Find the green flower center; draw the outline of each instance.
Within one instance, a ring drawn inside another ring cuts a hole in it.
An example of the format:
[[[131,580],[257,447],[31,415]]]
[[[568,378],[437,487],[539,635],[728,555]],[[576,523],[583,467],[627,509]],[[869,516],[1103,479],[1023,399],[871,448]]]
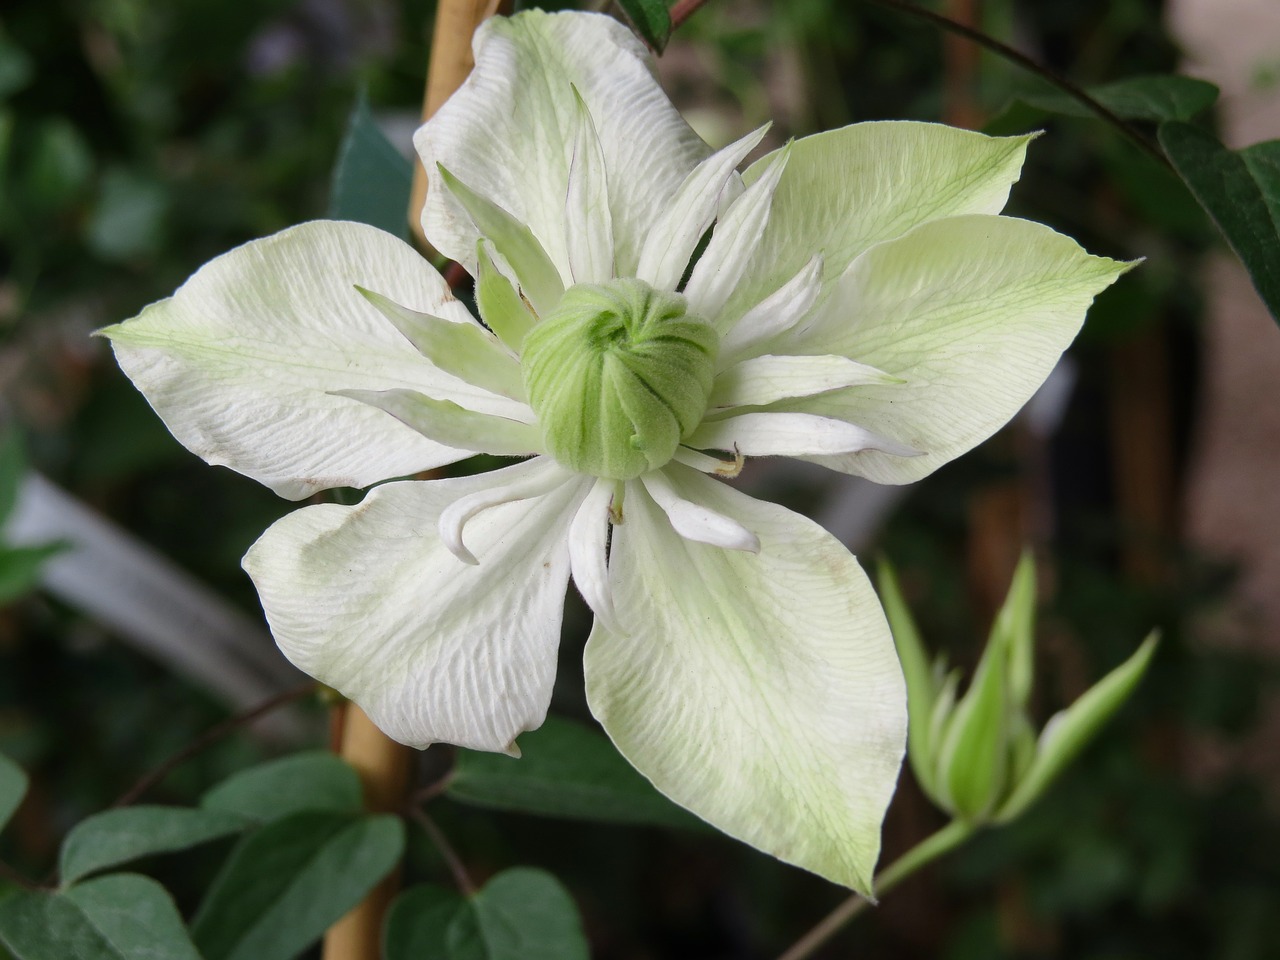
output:
[[[578,472],[614,479],[631,479],[668,463],[682,439],[699,424],[706,410],[719,340],[713,328],[701,318],[687,313],[686,299],[677,293],[659,291],[636,279],[617,279],[601,284],[581,284],[568,289],[558,305],[528,333],[523,346],[522,364],[528,400],[536,413],[549,453],[560,463]]]

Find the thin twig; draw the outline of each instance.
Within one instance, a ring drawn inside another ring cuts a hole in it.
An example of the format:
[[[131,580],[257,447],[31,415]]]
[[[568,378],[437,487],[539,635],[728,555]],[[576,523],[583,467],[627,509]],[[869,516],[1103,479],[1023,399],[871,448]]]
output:
[[[113,809],[132,804],[169,774],[177,766],[211,746],[231,733],[274,711],[314,693],[320,688],[320,684],[312,681],[277,695],[250,709],[231,717],[210,729],[146,774],[112,804]]]
[[[912,873],[958,846],[973,834],[975,828],[960,821],[954,821],[909,850],[877,876],[873,885],[876,893],[883,896]],[[780,956],[777,960],[804,960],[833,936],[851,920],[865,909],[869,901],[856,893],[844,901]]]
[[[460,891],[467,897],[475,896],[477,890],[462,861],[434,820],[423,810],[415,805],[408,808],[408,814],[419,824],[440,853],[451,873]]]
[[[979,30],[906,0],[866,0],[868,2],[922,19],[964,37],[1035,74],[1077,101],[1118,130],[1163,166],[1172,170],[1172,166],[1161,150],[1136,128],[1104,105],[1075,83],[1063,77],[1012,47]]]
[[[670,9],[670,16],[671,26],[673,31],[679,27],[685,22],[700,8],[706,4],[709,0],[678,0]]]

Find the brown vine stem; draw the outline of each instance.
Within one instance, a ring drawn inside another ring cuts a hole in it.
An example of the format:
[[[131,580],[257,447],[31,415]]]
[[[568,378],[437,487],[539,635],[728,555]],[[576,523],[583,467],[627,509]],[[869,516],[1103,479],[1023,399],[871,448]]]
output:
[[[917,870],[959,846],[974,833],[974,826],[960,821],[954,821],[909,850],[876,877],[874,887],[877,894],[884,895]],[[798,941],[780,956],[777,960],[805,960],[869,905],[869,901],[855,894],[844,901]]]
[[[233,716],[211,728],[142,777],[110,806],[113,809],[133,804],[177,767],[235,731],[274,711],[313,694],[319,690],[322,685],[311,681],[277,695],[252,708]]]
[[[465,896],[470,897],[476,895],[477,889],[462,861],[434,820],[421,808],[415,805],[409,808],[409,816],[419,824],[440,853],[461,893]]]
[[[1173,169],[1161,150],[1136,128],[1104,105],[1075,83],[1061,76],[1014,48],[979,30],[906,0],[866,0],[866,2],[912,16],[964,37],[1038,76],[1074,99],[1120,132],[1164,167]]]
[[[669,12],[672,29],[674,31],[690,18],[696,11],[706,4],[710,0],[677,0]]]

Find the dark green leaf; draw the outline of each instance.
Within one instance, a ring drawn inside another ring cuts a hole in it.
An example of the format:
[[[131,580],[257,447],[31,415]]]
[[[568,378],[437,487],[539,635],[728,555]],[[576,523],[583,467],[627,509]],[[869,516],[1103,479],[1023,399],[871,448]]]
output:
[[[240,772],[210,789],[201,799],[201,808],[234,814],[264,823],[307,810],[358,812],[362,806],[362,789],[356,772],[338,757],[325,751],[308,751],[267,762]]]
[[[404,836],[402,821],[391,815],[373,816],[309,810],[271,823],[243,839],[222,869],[192,924],[193,936],[206,960],[290,960],[323,934],[324,930],[352,907],[393,868],[403,852]]]
[[[397,900],[388,916],[383,960],[588,960],[588,949],[574,900],[553,875],[539,870],[518,867],[497,875],[469,901],[444,888],[421,886],[407,892]]]
[[[521,758],[515,759],[499,754],[461,750],[447,793],[452,799],[481,806],[576,819],[698,828],[702,823],[658,793],[617,751],[604,736],[581,725],[555,717],[548,717],[541,729],[520,736]]]
[[[1191,119],[1211,107],[1217,99],[1219,91],[1216,86],[1203,80],[1177,75],[1153,75],[1136,77],[1091,87],[1086,92],[1122,119],[1156,122]],[[1096,113],[1079,101],[1060,91],[1037,95],[1028,95],[1021,98],[1030,105],[1046,112],[1082,117],[1097,117]]]
[[[0,753],[0,831],[4,828],[26,794],[28,783],[27,775],[20,767],[7,757]]]
[[[618,4],[625,14],[635,30],[653,50],[661,53],[665,47],[673,30],[666,0],[618,0]]]
[[[39,583],[41,569],[46,560],[66,547],[62,543],[54,543],[32,547],[7,547],[0,545],[0,604],[5,604],[27,593]]]
[[[93,880],[58,893],[22,892],[0,901],[0,939],[19,960],[200,960],[169,894],[155,881],[139,875],[119,874]]]
[[[114,810],[109,810],[86,819],[73,827],[63,843],[60,855],[60,875],[65,886],[90,873],[119,865],[148,855],[181,851],[243,830],[252,823],[241,816],[218,811],[158,806],[137,806]]]
[[[1239,151],[1231,151],[1208,133],[1186,123],[1170,122],[1159,127],[1160,142],[1173,165],[1245,265],[1257,290],[1274,318],[1280,323],[1280,140],[1257,144]]]
[[[588,960],[588,949],[574,900],[555,877],[543,871],[526,868],[516,868],[504,872],[491,880],[471,901],[471,910],[456,917],[447,934],[450,960]]]
[[[372,225],[402,238],[408,239],[408,212],[414,166],[386,138],[374,121],[363,92],[358,98],[350,117],[333,176],[328,215],[331,219],[356,221]]]
[[[426,885],[421,885],[406,891],[397,898],[388,913],[384,937],[383,960],[444,960],[448,959],[447,933],[451,924],[462,914],[471,909],[469,903],[459,894],[446,888]]]
[[[0,436],[0,523],[8,519],[16,503],[20,487],[26,472],[26,460],[23,439],[20,431],[10,425]]]

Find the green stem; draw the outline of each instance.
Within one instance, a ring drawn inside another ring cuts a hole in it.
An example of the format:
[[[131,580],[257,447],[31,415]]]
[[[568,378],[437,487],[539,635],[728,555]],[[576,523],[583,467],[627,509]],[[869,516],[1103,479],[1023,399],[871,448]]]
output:
[[[975,826],[956,820],[916,845],[887,867],[874,879],[874,890],[879,895],[886,894],[912,873],[959,846],[975,832]],[[833,936],[868,905],[869,901],[856,893],[843,902],[777,959],[780,960],[804,960]]]
[[[1172,170],[1172,165],[1160,149],[1137,129],[1073,82],[1057,74],[1014,48],[979,30],[906,0],[866,0],[871,3],[924,20],[963,37],[983,47],[1038,76],[1074,99],[1120,132],[1160,164]]]

